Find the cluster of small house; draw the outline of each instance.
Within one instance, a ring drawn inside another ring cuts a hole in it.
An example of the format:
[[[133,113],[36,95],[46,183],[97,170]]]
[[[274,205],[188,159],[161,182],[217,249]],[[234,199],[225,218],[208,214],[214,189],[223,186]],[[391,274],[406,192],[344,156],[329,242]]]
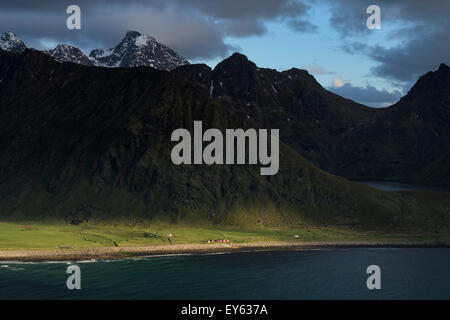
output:
[[[218,239],[216,240],[208,240],[208,243],[228,243],[229,241],[230,240],[222,239]]]

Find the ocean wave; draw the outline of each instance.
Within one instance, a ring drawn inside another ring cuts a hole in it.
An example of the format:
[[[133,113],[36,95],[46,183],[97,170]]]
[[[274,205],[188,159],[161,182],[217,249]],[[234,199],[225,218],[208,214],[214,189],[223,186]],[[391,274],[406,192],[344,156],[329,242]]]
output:
[[[7,270],[14,271],[21,271],[26,269],[23,268],[18,268],[13,266],[7,265],[0,265],[0,268],[9,269]]]
[[[6,261],[0,261],[0,264],[3,265],[24,265],[43,264],[72,264],[72,262],[66,261],[60,260],[62,261],[23,261],[10,260]]]
[[[91,259],[87,260],[80,260],[76,262],[78,263],[95,263],[100,261],[95,259],[94,259]]]

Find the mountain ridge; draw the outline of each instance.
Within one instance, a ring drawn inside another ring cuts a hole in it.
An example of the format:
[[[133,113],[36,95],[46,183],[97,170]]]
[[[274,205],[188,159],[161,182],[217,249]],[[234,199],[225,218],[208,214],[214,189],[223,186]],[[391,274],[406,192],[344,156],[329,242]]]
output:
[[[204,89],[212,98],[221,100],[231,110],[258,126],[270,128],[285,127],[281,134],[281,139],[307,159],[325,171],[354,180],[383,180],[435,185],[449,188],[450,184],[447,174],[441,176],[438,172],[445,172],[446,146],[450,142],[448,123],[449,114],[448,93],[448,66],[442,63],[437,71],[430,72],[420,78],[407,95],[394,105],[383,109],[373,109],[325,90],[306,70],[292,69],[280,72],[270,69],[258,67],[245,56],[235,53],[212,69],[204,65],[183,66],[179,73],[176,69],[172,71],[176,76],[201,84]],[[420,90],[425,96],[436,90],[435,99],[441,101],[427,109],[426,98],[417,102],[425,112],[419,123],[412,121],[410,117],[417,117],[408,105],[414,106],[411,98],[425,80],[444,76],[443,81],[438,80],[439,85],[430,84]],[[406,131],[410,136],[408,142],[404,141]]]
[[[325,103],[329,97],[323,97],[311,87],[304,92],[297,87],[308,78],[294,72],[281,75],[268,69],[252,71],[250,77],[231,76],[233,70],[223,69],[211,70],[203,65],[187,65],[169,72],[148,68],[99,68],[59,62],[42,53],[29,50],[19,56],[0,51],[0,72],[4,80],[0,85],[0,175],[4,178],[0,183],[0,216],[5,219],[56,219],[74,223],[104,221],[164,221],[197,225],[203,223],[237,226],[287,226],[309,224],[350,226],[361,229],[406,230],[444,230],[449,228],[449,193],[433,193],[434,200],[430,203],[428,193],[393,193],[378,191],[362,184],[351,182],[318,169],[295,150],[295,144],[285,135],[280,144],[280,172],[272,177],[259,176],[259,166],[174,166],[170,160],[170,135],[176,127],[192,130],[193,120],[202,119],[205,128],[268,128],[252,113],[255,106],[246,106],[247,88],[254,90],[252,104],[267,99],[269,107],[275,107],[278,100],[287,101],[290,94],[294,104],[302,100],[300,117],[324,121],[328,117]],[[233,81],[241,81],[244,86],[234,100],[229,94]],[[334,107],[333,112],[352,110],[352,106]],[[284,112],[281,116],[290,116],[295,109],[291,104]],[[290,133],[286,117],[280,131]],[[277,117],[272,125],[280,124],[280,115],[271,114]],[[211,79],[216,83],[211,97]],[[318,109],[310,106],[318,101]],[[365,115],[365,110],[355,120]]]
[[[157,42],[155,38],[147,35],[143,35],[136,31],[128,31],[125,36],[117,46],[110,49],[93,49],[88,57],[82,50],[77,47],[65,44],[59,44],[53,49],[42,51],[57,60],[90,66],[109,67],[121,67],[126,68],[130,67],[147,66],[162,70],[171,70],[183,65],[190,64],[187,60],[165,45]],[[11,32],[6,32],[0,39],[0,49],[16,53],[23,53],[27,48],[21,39]]]
[[[310,161],[325,171],[354,180],[381,180],[438,185],[450,188],[450,178],[447,174],[440,177],[436,172],[447,172],[442,164],[433,168],[433,174],[428,177],[425,172],[434,161],[443,157],[450,144],[449,118],[450,114],[450,78],[448,74],[449,67],[442,63],[437,71],[428,73],[420,78],[407,95],[394,105],[381,109],[371,108],[329,92],[304,70],[300,72],[293,69],[281,72],[274,70],[254,67],[248,63],[248,69],[242,68],[232,77],[218,70],[213,71],[212,81],[223,85],[215,87],[216,95],[228,103],[243,116],[249,117],[260,126],[270,128],[285,127],[281,134],[281,139]],[[420,123],[412,119],[414,111],[420,109],[423,114]],[[239,58],[242,63],[246,59]],[[236,56],[228,58],[234,60]]]
[[[102,66],[99,62],[92,58],[87,56],[77,47],[64,44],[58,44],[54,49],[43,51],[47,54],[53,57],[59,61],[66,62],[72,62],[78,64],[86,65],[91,66]]]

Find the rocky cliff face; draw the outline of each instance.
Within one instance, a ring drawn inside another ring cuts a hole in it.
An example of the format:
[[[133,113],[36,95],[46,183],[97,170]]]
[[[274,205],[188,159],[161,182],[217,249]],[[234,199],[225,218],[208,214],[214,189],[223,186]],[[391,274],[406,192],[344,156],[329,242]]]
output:
[[[234,55],[220,64],[213,70],[204,65],[187,65],[169,72],[148,68],[89,68],[85,66],[59,62],[37,51],[27,51],[23,54],[0,53],[0,74],[3,80],[0,85],[0,216],[4,218],[55,218],[70,221],[124,220],[134,222],[156,219],[170,222],[227,224],[238,226],[318,224],[331,226],[344,225],[356,228],[380,228],[384,230],[429,230],[449,228],[449,193],[433,194],[433,202],[426,195],[410,193],[385,193],[326,173],[307,161],[301,154],[322,154],[311,159],[322,159],[324,164],[342,160],[338,151],[352,146],[338,143],[366,140],[365,146],[355,145],[352,149],[363,150],[372,143],[364,128],[383,114],[327,92],[305,71],[293,69],[282,73],[257,67],[241,55]],[[170,134],[179,127],[192,130],[193,120],[202,120],[205,128],[280,128],[282,140],[280,147],[280,170],[276,176],[261,176],[257,165],[205,165],[175,166],[170,159]],[[329,144],[337,146],[328,150]]]

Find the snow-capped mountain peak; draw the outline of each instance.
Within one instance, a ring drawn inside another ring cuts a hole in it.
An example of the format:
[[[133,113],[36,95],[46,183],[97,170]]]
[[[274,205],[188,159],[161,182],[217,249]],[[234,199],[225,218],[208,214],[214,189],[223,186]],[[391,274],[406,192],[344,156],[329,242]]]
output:
[[[98,66],[99,64],[95,59],[91,58],[86,55],[78,48],[70,45],[64,44],[60,44],[53,49],[44,52],[53,57],[57,60],[62,61],[67,61],[79,64],[87,65],[92,66]]]
[[[111,67],[127,67],[148,66],[163,70],[171,70],[181,65],[190,64],[187,60],[179,55],[171,49],[164,45],[156,41],[156,39],[147,35],[143,35],[136,31],[129,31],[120,43],[115,47],[107,50],[101,49],[97,49],[92,51],[89,56],[95,59],[104,66]]]
[[[53,49],[44,51],[43,52],[59,61],[66,61],[89,66],[118,67],[131,67],[148,66],[162,70],[171,70],[183,65],[190,63],[187,60],[165,45],[160,43],[154,38],[148,35],[143,35],[136,31],[129,31],[118,45],[110,49],[98,49],[92,50],[89,56],[77,47],[65,44],[60,44]],[[6,32],[0,38],[0,49],[16,53],[23,53],[27,48],[20,38],[11,32]]]
[[[5,32],[0,38],[0,49],[11,52],[16,53],[21,53],[25,51],[27,47],[25,45],[22,40],[13,33],[11,32]]]

